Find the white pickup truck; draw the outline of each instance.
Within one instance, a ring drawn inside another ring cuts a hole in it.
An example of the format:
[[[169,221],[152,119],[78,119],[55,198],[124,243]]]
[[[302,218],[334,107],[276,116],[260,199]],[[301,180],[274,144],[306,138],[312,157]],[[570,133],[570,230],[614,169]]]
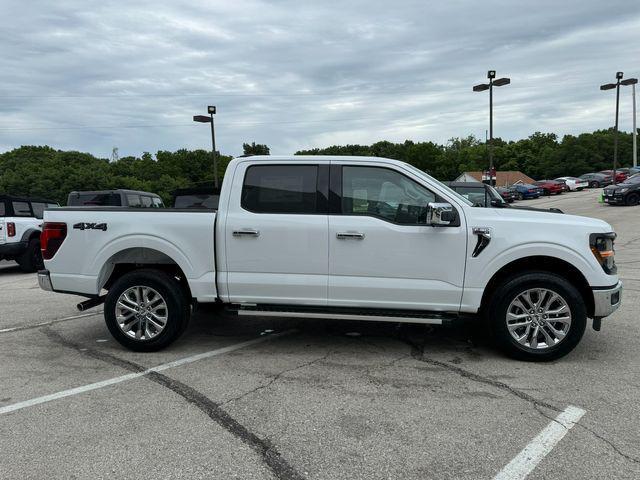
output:
[[[582,337],[589,317],[595,329],[620,305],[622,285],[615,272],[612,226],[600,220],[532,209],[474,207],[471,202],[423,172],[406,163],[383,158],[308,156],[258,156],[233,159],[225,174],[218,210],[129,209],[114,207],[47,209],[41,245],[46,269],[38,273],[42,289],[89,296],[78,308],[105,303],[104,314],[109,330],[120,343],[131,349],[144,351],[162,349],[183,333],[195,302],[215,302],[242,315],[402,322],[440,324],[470,315],[485,323],[500,347],[515,358],[531,360],[557,359],[572,350]]]

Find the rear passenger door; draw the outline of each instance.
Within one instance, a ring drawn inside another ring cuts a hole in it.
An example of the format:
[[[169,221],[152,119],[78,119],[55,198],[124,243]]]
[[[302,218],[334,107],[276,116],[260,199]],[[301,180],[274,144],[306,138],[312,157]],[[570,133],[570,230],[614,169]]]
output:
[[[228,297],[234,303],[287,304],[327,305],[328,259],[328,225],[327,206],[329,161],[301,161],[293,163],[243,162],[235,169],[225,222],[224,235]],[[222,270],[225,265],[218,265]]]

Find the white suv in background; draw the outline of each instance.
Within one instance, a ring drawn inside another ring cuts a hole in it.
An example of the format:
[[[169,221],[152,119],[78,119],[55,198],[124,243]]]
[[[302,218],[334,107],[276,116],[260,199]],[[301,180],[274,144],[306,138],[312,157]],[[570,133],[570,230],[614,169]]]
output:
[[[24,272],[33,272],[44,267],[40,249],[40,236],[42,224],[43,213],[46,208],[59,206],[57,202],[45,199],[27,198],[4,195],[0,195],[0,260],[15,260]]]

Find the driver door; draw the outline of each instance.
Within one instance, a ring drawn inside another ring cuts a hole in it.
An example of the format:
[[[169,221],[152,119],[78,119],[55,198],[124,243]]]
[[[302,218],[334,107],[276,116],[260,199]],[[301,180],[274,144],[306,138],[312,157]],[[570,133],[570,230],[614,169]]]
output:
[[[329,217],[329,262],[328,303],[333,306],[458,311],[462,296],[467,238],[464,220],[459,214],[457,225],[434,227],[425,224],[428,203],[439,201],[439,197],[425,186],[409,171],[392,164],[388,166],[368,165],[363,162],[331,163],[331,209]]]

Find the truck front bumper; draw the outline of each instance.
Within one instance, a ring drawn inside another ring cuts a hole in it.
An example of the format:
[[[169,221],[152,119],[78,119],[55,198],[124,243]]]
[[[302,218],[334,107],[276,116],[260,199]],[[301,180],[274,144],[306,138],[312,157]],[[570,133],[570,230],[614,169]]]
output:
[[[616,285],[612,287],[604,289],[593,289],[594,305],[594,311],[593,318],[601,318],[606,317],[613,313],[621,305],[622,289],[623,286],[620,280]]]
[[[38,279],[38,283],[41,289],[47,291],[53,291],[53,287],[51,281],[50,274],[48,270],[40,270],[37,275]]]

